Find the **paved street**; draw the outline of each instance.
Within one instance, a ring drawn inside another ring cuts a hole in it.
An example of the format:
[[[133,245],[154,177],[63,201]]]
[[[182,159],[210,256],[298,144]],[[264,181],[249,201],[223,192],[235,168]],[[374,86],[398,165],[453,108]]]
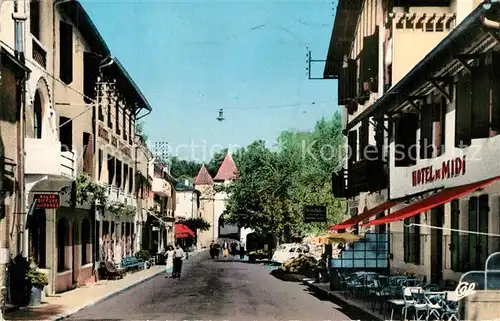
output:
[[[160,320],[338,320],[351,320],[351,318],[342,313],[334,303],[320,300],[308,292],[305,286],[279,280],[270,275],[270,269],[262,265],[233,261],[213,261],[209,259],[208,253],[204,252],[184,263],[182,279],[168,279],[162,274],[140,285],[99,304],[80,311],[71,317],[72,320],[93,319]]]

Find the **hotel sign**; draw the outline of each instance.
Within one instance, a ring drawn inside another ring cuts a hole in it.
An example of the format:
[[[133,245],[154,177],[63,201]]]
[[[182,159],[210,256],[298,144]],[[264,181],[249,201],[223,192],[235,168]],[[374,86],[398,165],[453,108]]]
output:
[[[466,171],[466,160],[465,156],[449,160],[443,161],[440,167],[428,166],[418,169],[412,172],[412,185],[413,187],[430,183],[441,180],[443,180],[465,175]]]

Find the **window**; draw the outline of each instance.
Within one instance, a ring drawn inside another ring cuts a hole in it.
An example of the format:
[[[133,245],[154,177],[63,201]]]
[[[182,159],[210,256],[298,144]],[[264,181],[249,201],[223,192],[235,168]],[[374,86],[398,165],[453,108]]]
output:
[[[98,76],[99,66],[99,62],[95,55],[88,52],[84,52],[83,59],[83,81],[84,89],[83,87],[85,98],[84,96],[84,101],[88,104],[92,102],[92,99],[96,99],[96,84]],[[99,120],[103,121],[104,117],[102,107],[99,103]]]
[[[456,91],[455,134],[455,147],[462,148],[470,146],[472,133],[472,124],[471,120],[472,116],[472,79],[470,74],[465,74],[457,80]]]
[[[71,119],[66,117],[60,116],[59,119],[59,140],[61,143],[61,151],[72,151],[72,133],[73,135],[72,128],[72,121]]]
[[[34,138],[41,139],[42,137],[42,108],[40,94],[37,90],[35,97],[33,105],[33,122]]]
[[[130,167],[129,170],[129,175],[128,188],[130,195],[133,191],[134,181],[134,171],[132,167]]]
[[[101,172],[102,172],[103,158],[103,151],[100,149],[99,148],[98,155],[98,180],[100,180]]]
[[[451,270],[456,271],[460,271],[460,241],[459,232],[455,231],[451,231],[451,241],[450,245],[451,257]],[[453,200],[451,203],[451,221],[450,225],[452,230],[460,230],[460,210],[459,206],[460,204],[459,200]]]
[[[411,263],[416,265],[420,264],[421,251],[420,232],[420,226],[414,226],[408,227],[411,223],[420,224],[420,214],[419,214],[411,218],[404,220],[404,245],[404,259],[405,263]]]
[[[40,0],[31,0],[30,3],[30,30],[32,35],[36,38],[40,40]]]
[[[111,156],[108,154],[107,168],[108,170],[108,184],[111,185],[114,183],[115,173],[115,158]]]
[[[133,117],[133,113],[131,111],[128,126],[129,140],[129,144],[133,145],[133,136],[134,138],[133,125],[134,121]]]
[[[113,126],[112,111],[111,113],[112,108],[111,107],[111,103],[109,103],[107,109],[107,122],[108,128],[112,128]],[[117,104],[116,100],[115,102],[114,100],[114,104]]]
[[[129,170],[129,166],[126,164],[124,164],[123,167],[123,178],[124,176],[123,182],[123,186],[124,190],[126,189],[128,182],[129,176],[128,178]]]
[[[489,206],[488,203],[489,198],[487,194],[476,197],[471,197],[469,201],[468,231],[471,231],[483,233],[488,233]],[[488,255],[488,237],[484,235],[468,234],[468,238],[467,242],[468,248],[468,260],[465,261],[469,263],[468,270],[480,270],[484,269],[484,265]]]
[[[364,120],[361,125],[360,129],[359,130],[359,156],[360,160],[365,159],[365,156],[369,156],[370,155],[366,155],[366,149],[369,143],[369,125],[368,120]]]
[[[432,117],[433,109],[431,104],[425,104],[421,106],[420,121],[420,159],[425,159],[432,158],[433,150],[433,143],[432,139],[433,131],[433,126]]]
[[[434,143],[436,150],[434,154],[436,157],[444,154],[445,148],[445,125],[446,121],[447,99],[443,96],[441,96],[438,101],[434,105],[433,111],[434,129]]]
[[[348,163],[355,163],[357,160],[357,130],[353,130],[348,132],[348,144],[349,148],[348,155]]]
[[[84,173],[86,173],[92,175],[93,171],[93,155],[94,157],[93,150],[93,146],[92,137],[91,133],[83,132],[83,168]]]
[[[120,160],[116,160],[116,173],[115,186],[120,188],[121,186],[122,188],[122,163]]]
[[[59,41],[60,39],[59,47],[59,68],[60,66],[59,75],[61,80],[66,84],[70,84],[73,79],[73,33],[72,26],[64,21],[60,21],[59,26]]]
[[[115,105],[115,122],[116,134],[119,135],[120,135],[121,131],[120,133],[120,104],[117,102]]]
[[[417,137],[416,132],[418,127],[419,117],[417,114],[412,114],[409,113],[400,115],[400,117],[396,119],[394,128],[395,132],[395,167],[404,167],[416,165],[416,151],[415,147],[417,143]]]
[[[123,112],[123,138],[126,142],[128,140],[127,129],[128,129],[127,122],[127,114],[124,109]]]
[[[83,265],[87,264],[91,261],[90,259],[90,255],[91,251],[88,250],[90,250],[91,240],[91,229],[90,224],[88,219],[84,219],[82,222],[81,241],[81,265]]]

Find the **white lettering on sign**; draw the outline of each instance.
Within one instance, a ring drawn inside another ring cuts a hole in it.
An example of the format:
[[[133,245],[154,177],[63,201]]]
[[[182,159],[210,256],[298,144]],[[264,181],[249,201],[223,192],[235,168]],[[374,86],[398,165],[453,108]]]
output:
[[[412,186],[421,185],[434,182],[434,181],[448,179],[466,174],[466,160],[465,156],[462,157],[458,157],[452,160],[443,161],[439,168],[435,168],[431,165],[416,170],[412,172]]]
[[[456,294],[456,300],[458,301],[468,296],[475,294],[475,289],[476,283],[462,282],[460,282],[455,290]]]

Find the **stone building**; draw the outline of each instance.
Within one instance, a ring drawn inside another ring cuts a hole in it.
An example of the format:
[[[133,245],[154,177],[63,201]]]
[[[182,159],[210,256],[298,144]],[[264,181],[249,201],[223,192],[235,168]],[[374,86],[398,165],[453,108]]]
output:
[[[220,234],[234,234],[238,233],[238,227],[228,225],[220,226],[220,219],[224,212],[228,195],[223,189],[216,188],[217,186],[230,184],[237,176],[238,170],[229,152],[228,152],[220,166],[216,175],[212,178],[206,167],[203,165],[200,170],[194,181],[194,186],[200,193],[200,216],[208,222],[211,226],[210,230],[206,231],[202,231],[198,233],[198,246],[208,246],[212,240],[216,241]]]

